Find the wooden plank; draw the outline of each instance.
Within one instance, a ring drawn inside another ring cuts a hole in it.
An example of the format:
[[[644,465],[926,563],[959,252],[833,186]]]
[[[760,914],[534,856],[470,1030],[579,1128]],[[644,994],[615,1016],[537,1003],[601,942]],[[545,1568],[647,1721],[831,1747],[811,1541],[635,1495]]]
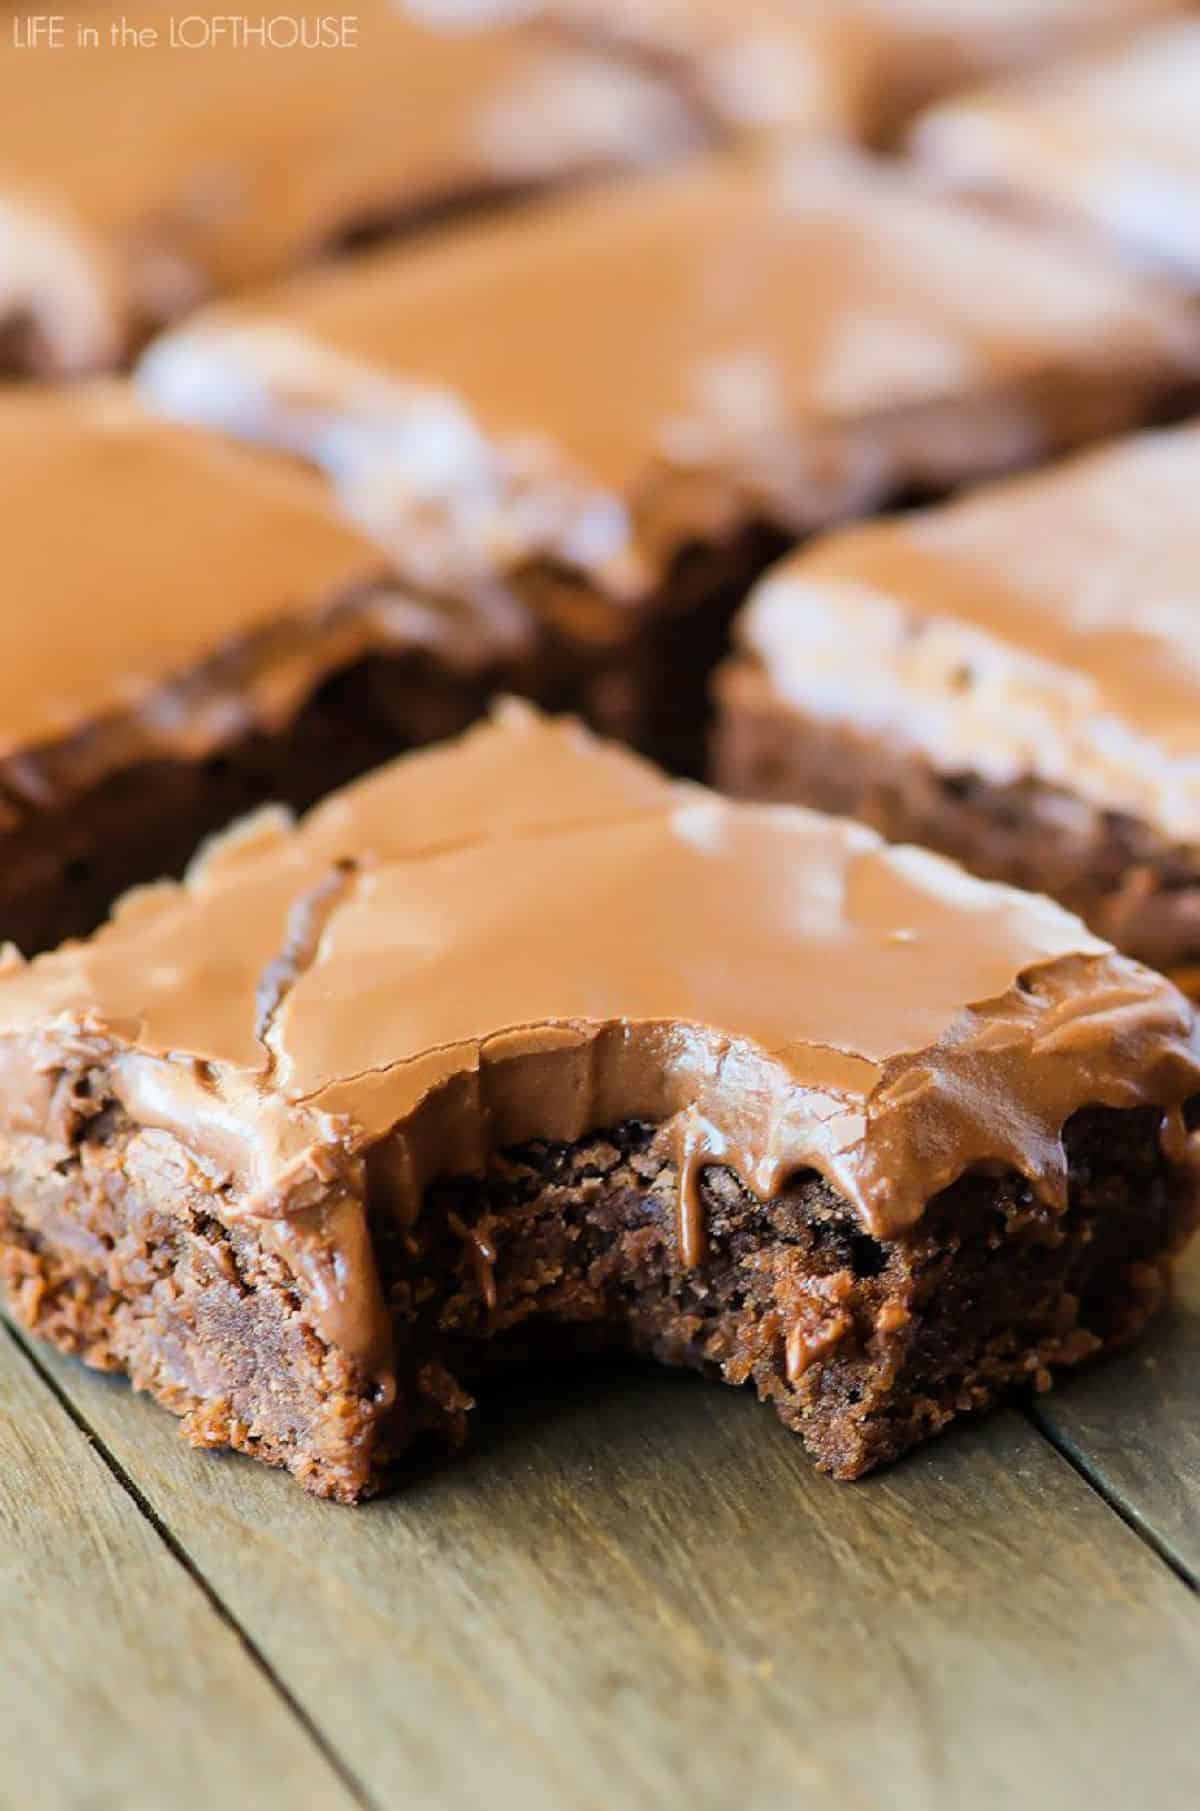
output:
[[[294,1811],[298,1805],[347,1810],[355,1802],[244,1646],[94,1450],[6,1331],[0,1326],[0,1727],[3,1733],[0,1806],[13,1811],[194,1811],[224,1803]]]
[[[950,1437],[863,1485],[837,1486],[815,1474],[798,1444],[750,1397],[685,1378],[620,1369],[560,1374],[516,1392],[510,1379],[479,1444],[386,1501],[354,1512],[309,1501],[284,1478],[184,1450],[164,1416],[123,1390],[59,1362],[56,1373],[302,1703],[381,1804],[417,1803],[429,1811],[602,1811],[725,1810],[834,1811],[985,1811],[1018,1805],[1122,1811],[1151,1793],[1158,1811],[1191,1811],[1200,1800],[1200,1751],[1193,1737],[1200,1676],[1200,1603],[1020,1415],[1006,1414]]]
[[[1033,1406],[1034,1417],[1050,1436],[1193,1581],[1200,1585],[1200,1244],[1192,1245],[1178,1269],[1176,1300],[1171,1310],[1134,1351],[1080,1374]]]

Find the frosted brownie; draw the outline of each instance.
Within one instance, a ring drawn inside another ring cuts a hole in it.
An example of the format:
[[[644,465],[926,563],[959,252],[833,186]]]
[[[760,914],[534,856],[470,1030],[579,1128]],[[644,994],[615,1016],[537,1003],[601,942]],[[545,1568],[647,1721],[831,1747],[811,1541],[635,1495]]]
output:
[[[1200,963],[1200,679],[1194,641],[1200,605],[1200,428],[1188,427],[1133,438],[1026,477],[988,486],[949,505],[830,535],[776,569],[752,596],[735,628],[736,656],[719,677],[718,778],[736,795],[806,803],[863,817],[893,839],[918,841],[953,855],[981,874],[1050,892],[1123,949],[1165,967]]]
[[[1200,19],[1167,22],[1107,49],[1039,72],[1023,80],[968,93],[931,111],[915,126],[914,152],[942,182],[1091,237],[1193,290],[1200,289],[1200,237],[1195,229],[1200,195]]]
[[[938,488],[1143,416],[1196,374],[1200,326],[1193,314],[1105,264],[1062,254],[1034,234],[925,196],[886,166],[850,154],[696,163],[682,171],[358,261],[239,305],[204,311],[151,348],[140,368],[141,389],[157,408],[305,456],[329,472],[348,511],[390,545],[401,574],[445,593],[507,592],[533,611],[580,685],[579,702],[595,720],[675,764],[696,760],[704,678],[744,587],[786,540],[913,486]]]
[[[868,828],[799,811],[740,805],[677,782],[565,725],[509,709],[459,742],[405,758],[325,802],[297,828],[267,813],[216,845],[184,881],[134,893],[96,937],[0,975],[0,1251],[12,1309],[26,1325],[97,1366],[122,1370],[184,1419],[189,1438],[285,1466],[316,1492],[351,1501],[375,1489],[417,1433],[462,1436],[475,1378],[503,1361],[618,1346],[756,1386],[828,1471],[852,1478],[1019,1383],[1036,1382],[1134,1333],[1160,1299],[1167,1258],[1195,1224],[1200,1042],[1191,1008],[1169,983],[1104,945],[1049,901],[975,881],[926,852],[886,847]]]
[[[63,44],[0,53],[0,371],[56,375],[115,364],[151,329],[208,294],[258,283],[345,243],[575,176],[652,162],[693,147],[702,133],[687,104],[657,76],[565,40],[536,22],[445,31],[424,22],[420,7],[366,0],[347,15],[247,19],[210,5],[169,12],[98,1],[65,17]]]
[[[321,484],[304,470],[146,415],[125,388],[109,381],[64,392],[15,388],[0,396],[0,538],[4,563],[3,661],[0,665],[0,937],[32,950],[91,927],[125,886],[183,867],[200,836],[267,797],[304,803],[399,749],[469,722],[499,677],[515,678],[528,653],[519,626],[475,609],[418,602],[395,583],[377,549],[338,516]]]
[[[669,67],[688,75],[717,117],[736,128],[821,131],[875,140],[886,138],[919,106],[974,78],[1028,65],[1097,41],[1121,28],[1181,10],[1183,0],[973,0],[807,0],[743,0],[735,6],[728,0],[555,0],[557,13],[657,56]],[[428,0],[431,9],[452,13],[455,0]]]

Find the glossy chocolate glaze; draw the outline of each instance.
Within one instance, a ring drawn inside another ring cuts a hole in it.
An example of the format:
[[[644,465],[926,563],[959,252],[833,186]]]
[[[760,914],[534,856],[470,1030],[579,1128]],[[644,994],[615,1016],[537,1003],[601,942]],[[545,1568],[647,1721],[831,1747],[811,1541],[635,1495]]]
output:
[[[1001,784],[1030,775],[1108,810],[1123,810],[1182,844],[1200,845],[1200,677],[1195,630],[1198,603],[1200,430],[1190,426],[1132,438],[1029,476],[986,487],[952,504],[833,534],[784,561],[762,582],[739,618],[735,636],[741,650],[761,663],[777,696],[806,714],[849,722],[924,755],[943,773],[974,773]],[[873,651],[869,671],[861,660],[865,645]]]
[[[459,203],[679,153],[695,144],[700,130],[682,100],[654,76],[562,40],[534,23],[439,31],[393,0],[364,0],[346,17],[350,40],[321,46],[240,44],[232,32],[240,17],[219,6],[192,5],[176,14],[98,2],[70,22],[63,46],[0,57],[0,314],[31,315],[42,365],[49,370],[83,370],[114,360],[140,325],[171,318],[202,296],[274,277],[357,230],[385,228]],[[119,37],[124,26],[158,32],[157,43],[138,47]],[[95,29],[99,43],[78,45],[77,24]],[[295,21],[269,14],[285,41]]]
[[[377,548],[340,518],[323,487],[305,471],[148,416],[123,384],[103,381],[66,392],[17,387],[0,395],[0,528],[5,564],[5,656],[0,672],[0,830],[8,812],[49,805],[113,770],[159,754],[195,760],[248,728],[282,723],[325,674],[367,652],[429,647],[468,667],[512,634],[508,625],[468,608],[420,604],[397,589]]]
[[[735,7],[726,0],[554,0],[554,11],[593,30],[637,45],[688,70],[719,115],[739,128],[839,132],[874,137],[885,135],[915,107],[973,77],[1035,62],[1130,25],[1180,9],[1181,0],[869,0],[743,0]],[[459,0],[422,0],[426,13],[453,15]]]
[[[912,130],[912,149],[939,180],[1087,232],[1193,290],[1200,288],[1200,254],[1195,227],[1200,184],[1200,20],[1169,20],[1101,51],[1040,70],[1022,80],[992,85],[946,101],[923,117]]]
[[[147,353],[139,383],[155,407],[302,455],[329,472],[349,512],[379,537],[406,576],[446,587],[493,584],[541,563],[578,574],[616,600],[644,595],[688,543],[711,543],[758,519],[795,533],[862,510],[909,483],[944,484],[1027,460],[1048,446],[1089,436],[1101,421],[1136,419],[1200,365],[1200,330],[1192,314],[1108,265],[1064,255],[1041,237],[923,194],[893,169],[848,153],[702,161],[675,175],[528,210],[524,215],[322,273],[241,305],[203,311]]]
[[[480,1171],[490,1152],[539,1137],[566,1140],[635,1118],[670,1125],[679,1156],[681,1243],[692,1262],[704,1252],[696,1177],[706,1163],[728,1165],[765,1198],[802,1170],[825,1175],[875,1237],[903,1237],[933,1196],[971,1168],[1017,1171],[1047,1203],[1065,1205],[1064,1124],[1084,1106],[1158,1105],[1173,1148],[1183,1151],[1182,1105],[1200,1086],[1200,1046],[1191,1008],[1168,982],[1115,953],[1049,901],[977,882],[924,851],[888,848],[868,829],[798,810],[740,805],[678,783],[574,728],[512,705],[458,743],[409,757],[335,796],[295,829],[268,812],[207,853],[188,880],[132,894],[105,931],[0,978],[0,1115],[10,1131],[66,1130],[108,1094],[150,1135],[170,1134],[219,1191],[221,1213],[257,1215],[312,1280],[323,1331],[384,1372],[388,1326],[368,1248],[365,1201],[412,1218],[432,1179]]]

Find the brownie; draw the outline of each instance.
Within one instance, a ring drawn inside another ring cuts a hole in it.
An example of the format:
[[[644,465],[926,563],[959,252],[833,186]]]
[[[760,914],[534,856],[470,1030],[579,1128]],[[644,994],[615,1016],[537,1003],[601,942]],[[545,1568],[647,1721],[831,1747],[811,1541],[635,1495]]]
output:
[[[298,825],[267,812],[212,846],[184,879],[132,894],[96,936],[0,975],[0,1256],[13,1310],[26,1325],[97,1366],[123,1371],[183,1418],[188,1437],[286,1467],[315,1492],[349,1502],[379,1488],[417,1435],[462,1438],[478,1381],[508,1365],[620,1348],[753,1385],[834,1475],[850,1479],[1020,1383],[1035,1383],[1135,1333],[1161,1298],[1168,1258],[1196,1222],[1200,1041],[1192,1008],[1168,982],[1108,947],[1050,901],[977,881],[927,852],[890,848],[865,827],[792,809],[742,805],[678,782],[573,727],[511,704],[459,741],[406,757],[327,800]]]
[[[348,15],[237,15],[212,6],[134,14],[115,0],[95,0],[67,22],[63,43],[0,55],[0,373],[53,376],[117,364],[153,329],[207,295],[260,283],[319,255],[551,185],[680,155],[706,136],[693,108],[656,74],[574,42],[539,20],[438,29],[433,9],[392,0],[364,0]]]
[[[1187,0],[989,0],[958,6],[937,0],[745,0],[734,6],[727,0],[555,0],[557,13],[610,41],[633,46],[689,82],[720,121],[738,130],[830,133],[886,141],[915,109],[977,77],[1034,64],[1103,39],[1117,30],[1182,10]]]
[[[30,951],[93,928],[117,894],[133,883],[182,869],[200,837],[267,798],[303,804],[404,747],[460,729],[477,715],[496,682],[519,683],[531,657],[520,625],[478,607],[425,602],[398,586],[378,550],[338,515],[319,480],[278,460],[148,416],[119,382],[63,390],[17,388],[0,395],[0,541],[4,570],[5,659],[0,674],[0,936]]]
[[[445,593],[503,592],[534,613],[582,713],[681,771],[700,767],[706,677],[745,587],[790,538],[913,487],[936,488],[1016,463],[1164,407],[1200,369],[1200,327],[1193,315],[1110,266],[1063,256],[1035,235],[923,195],[892,169],[849,153],[696,163],[682,171],[373,257],[246,302],[204,312],[157,343],[140,365],[140,387],[155,407],[303,455],[328,471],[347,510],[390,546],[401,574]]]
[[[736,654],[718,677],[717,782],[737,796],[800,802],[861,817],[895,840],[914,840],[953,856],[981,875],[1048,892],[1129,953],[1168,969],[1200,963],[1200,682],[1194,652],[1200,546],[1195,500],[1200,479],[1200,427],[1188,426],[1127,439],[1033,475],[985,486],[953,503],[829,535],[778,566],[747,603],[735,629]]]
[[[1126,256],[1132,263],[1195,292],[1200,291],[1200,240],[1195,229],[1200,193],[1200,23],[1193,17],[1167,21],[1136,35],[1017,80],[986,86],[944,102],[917,121],[911,136],[911,151],[938,181],[1019,214],[1046,221]]]

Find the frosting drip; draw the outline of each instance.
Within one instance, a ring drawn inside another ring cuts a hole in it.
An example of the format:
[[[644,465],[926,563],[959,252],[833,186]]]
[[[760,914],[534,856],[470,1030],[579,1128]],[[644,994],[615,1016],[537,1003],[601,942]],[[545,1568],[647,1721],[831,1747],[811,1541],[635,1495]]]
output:
[[[348,1349],[378,1354],[387,1321],[365,1250],[367,1199],[410,1224],[434,1179],[482,1172],[491,1153],[535,1139],[571,1140],[633,1118],[667,1126],[678,1154],[680,1252],[687,1265],[704,1261],[703,1168],[720,1162],[765,1199],[800,1171],[823,1174],[876,1238],[904,1237],[934,1195],[974,1168],[1017,1172],[1050,1207],[1064,1205],[1063,1126],[1082,1107],[1156,1105],[1175,1148],[1182,1136],[1178,1110],[1200,1087],[1200,1045],[1191,1007],[1167,981],[1112,951],[1049,901],[978,882],[923,851],[889,848],[865,828],[790,809],[742,806],[664,779],[639,760],[514,705],[458,743],[404,759],[328,801],[293,830],[272,814],[212,849],[187,880],[134,894],[96,937],[0,975],[0,1111],[44,1116],[65,1078],[95,1068],[137,1126],[171,1133],[230,1186],[230,1212],[273,1220],[283,1250],[295,1234],[318,1314]],[[486,1229],[466,1230],[485,1288],[491,1249]],[[43,1077],[44,1100],[31,1106],[30,1073]]]

